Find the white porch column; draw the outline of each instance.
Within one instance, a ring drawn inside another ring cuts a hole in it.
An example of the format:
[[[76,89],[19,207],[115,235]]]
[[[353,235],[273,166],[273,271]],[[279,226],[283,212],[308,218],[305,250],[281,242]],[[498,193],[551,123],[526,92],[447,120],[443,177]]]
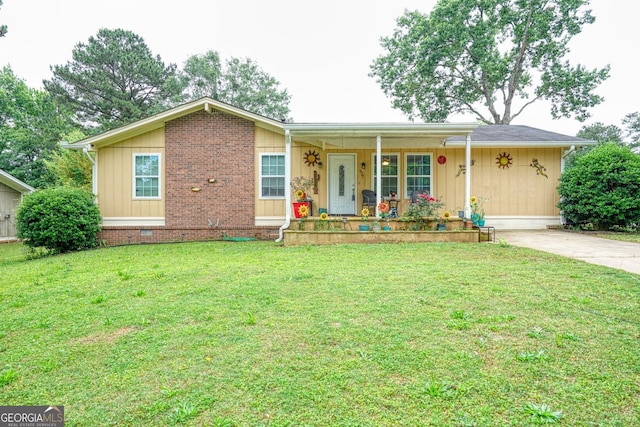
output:
[[[289,227],[292,213],[291,190],[291,137],[289,129],[285,129],[285,157],[284,162],[285,170],[284,181],[285,189],[284,187],[285,195],[285,221],[279,230],[279,235],[275,242],[282,242],[284,230]]]
[[[465,218],[471,218],[471,207],[470,203],[471,193],[471,136],[467,134],[466,140],[465,179],[465,197],[464,206]]]
[[[382,171],[382,166],[381,143],[381,137],[379,134],[376,138],[376,171],[377,171],[375,187],[376,197],[376,217],[377,215],[377,207],[381,201],[381,193]]]

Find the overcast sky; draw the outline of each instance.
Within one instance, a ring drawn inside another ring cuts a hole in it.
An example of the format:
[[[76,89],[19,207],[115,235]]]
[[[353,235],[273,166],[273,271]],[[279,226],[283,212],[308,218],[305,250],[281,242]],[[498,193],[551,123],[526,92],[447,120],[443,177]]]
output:
[[[381,37],[391,35],[396,25],[396,20],[405,9],[430,12],[436,0],[330,0],[316,1],[294,0],[172,1],[158,0],[4,0],[0,15],[0,24],[8,25],[8,35],[0,40],[0,66],[10,65],[16,75],[33,88],[41,88],[43,79],[51,79],[50,65],[67,64],[75,44],[86,41],[101,28],[120,28],[133,31],[144,39],[154,55],[160,55],[164,61],[182,65],[189,56],[216,49],[224,60],[230,57],[251,58],[291,93],[291,115],[295,122],[407,122],[406,118],[392,107],[374,79],[368,76],[371,62],[383,52],[379,41]],[[593,68],[611,64],[611,76],[597,91],[606,101],[592,111],[593,116],[586,124],[598,121],[619,126],[624,115],[640,110],[637,59],[639,1],[592,0],[590,5],[597,22],[587,26],[571,43],[571,61]],[[572,119],[552,120],[547,104],[528,109],[513,122],[572,135],[584,125]],[[472,121],[473,117],[452,117],[450,121]]]

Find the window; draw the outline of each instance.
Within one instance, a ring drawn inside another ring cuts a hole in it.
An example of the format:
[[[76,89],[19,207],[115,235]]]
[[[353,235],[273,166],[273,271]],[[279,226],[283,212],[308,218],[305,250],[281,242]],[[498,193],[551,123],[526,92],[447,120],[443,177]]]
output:
[[[281,198],[285,197],[285,156],[282,154],[261,154],[260,177],[260,193],[262,198]]]
[[[416,190],[425,190],[432,194],[432,154],[406,154],[406,184],[407,198],[411,197],[412,192]]]
[[[160,199],[160,154],[134,154],[134,187],[133,192],[134,199]]]
[[[383,161],[386,159],[390,160],[388,165],[382,165],[381,184],[381,196],[388,196],[392,191],[399,194],[399,154],[382,154]],[[375,187],[377,180],[377,157],[374,153],[373,157],[374,173],[373,182]]]

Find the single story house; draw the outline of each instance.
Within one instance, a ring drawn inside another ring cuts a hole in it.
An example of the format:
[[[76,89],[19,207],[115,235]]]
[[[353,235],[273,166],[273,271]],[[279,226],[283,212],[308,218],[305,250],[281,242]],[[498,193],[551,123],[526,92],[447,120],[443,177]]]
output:
[[[15,212],[24,194],[34,191],[34,188],[16,178],[4,171],[0,169],[0,239],[15,238],[17,233],[15,223]]]
[[[280,239],[293,218],[291,182],[293,177],[304,176],[315,181],[310,193],[312,215],[316,217],[321,208],[330,215],[359,216],[362,206],[361,190],[370,189],[376,193],[377,203],[395,191],[400,215],[407,208],[413,190],[425,190],[444,201],[447,210],[470,212],[470,196],[482,199],[487,221],[498,228],[543,228],[561,223],[556,187],[568,153],[590,141],[524,126],[485,126],[471,123],[286,123],[255,114],[209,98],[202,98],[113,130],[64,146],[71,149],[84,149],[93,162],[93,187],[103,219],[101,238],[110,244],[217,239],[224,234]]]

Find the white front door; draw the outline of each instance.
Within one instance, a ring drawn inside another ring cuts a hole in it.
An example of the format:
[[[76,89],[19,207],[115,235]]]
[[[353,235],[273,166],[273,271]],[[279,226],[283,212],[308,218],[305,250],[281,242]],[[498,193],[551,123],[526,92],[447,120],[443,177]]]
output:
[[[328,213],[331,215],[355,215],[357,206],[356,171],[356,154],[328,154],[328,168],[329,172],[328,181]]]

